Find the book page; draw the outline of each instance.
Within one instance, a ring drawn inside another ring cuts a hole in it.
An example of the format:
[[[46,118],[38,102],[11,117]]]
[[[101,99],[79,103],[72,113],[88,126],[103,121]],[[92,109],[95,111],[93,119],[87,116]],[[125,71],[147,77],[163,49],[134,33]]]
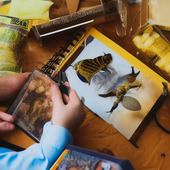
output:
[[[136,130],[150,111],[158,99],[161,95],[163,91],[162,81],[166,81],[154,72],[153,71],[122,48],[106,37],[93,28],[92,28],[68,58],[73,57],[75,52],[80,48],[83,48],[74,61],[70,65],[66,70],[66,73],[71,86],[78,94],[80,98],[83,102],[89,109],[100,117],[107,122],[112,125],[128,139],[130,139],[133,135]]]

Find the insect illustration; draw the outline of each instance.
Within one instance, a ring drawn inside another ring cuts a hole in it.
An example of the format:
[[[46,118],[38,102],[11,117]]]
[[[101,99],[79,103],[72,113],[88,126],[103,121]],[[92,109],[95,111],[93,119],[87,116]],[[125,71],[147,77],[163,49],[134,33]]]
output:
[[[116,109],[117,108],[119,103],[122,102],[122,103],[124,107],[130,110],[140,110],[141,108],[140,104],[135,98],[128,96],[125,97],[125,96],[127,92],[128,91],[133,88],[140,88],[141,84],[137,85],[130,85],[130,83],[132,83],[137,79],[135,78],[139,75],[140,71],[139,70],[136,74],[132,65],[132,72],[129,74],[127,74],[119,78],[118,77],[118,82],[120,82],[124,81],[124,85],[117,85],[116,88],[114,84],[112,88],[109,88],[108,92],[105,94],[99,94],[100,97],[107,97],[116,96],[117,98],[117,99],[114,103],[110,111],[106,112],[108,113],[112,113],[114,109]],[[113,90],[114,89],[116,90]]]
[[[136,87],[140,88],[141,84],[139,85],[130,85],[118,86],[116,90],[114,90],[116,91],[112,90],[105,94],[99,94],[100,97],[105,97],[116,96],[117,98],[117,99],[114,103],[110,111],[106,112],[108,113],[112,113],[115,108],[117,108],[118,104],[122,101],[128,90],[132,89],[133,88],[138,88]]]
[[[83,82],[90,84],[91,80],[95,74],[102,70],[106,71],[110,71],[107,68],[108,64],[110,64],[112,60],[112,55],[109,53],[104,53],[104,55],[102,56],[97,57],[93,59],[85,59],[78,62],[74,65],[74,69],[76,70],[76,73],[80,80]]]

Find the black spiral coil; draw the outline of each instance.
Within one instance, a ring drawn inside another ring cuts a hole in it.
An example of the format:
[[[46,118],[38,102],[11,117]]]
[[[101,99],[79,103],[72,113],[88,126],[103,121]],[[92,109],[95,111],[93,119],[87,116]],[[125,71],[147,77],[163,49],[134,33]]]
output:
[[[61,62],[65,57],[64,52],[68,53],[71,51],[67,48],[71,46],[73,47],[76,46],[76,45],[79,41],[83,34],[86,33],[86,29],[82,27],[76,31],[76,32],[66,43],[64,47],[60,47],[59,51],[54,54],[50,60],[49,58],[49,60],[41,69],[41,71],[49,76],[51,76],[53,72]],[[72,42],[77,41],[74,43]]]

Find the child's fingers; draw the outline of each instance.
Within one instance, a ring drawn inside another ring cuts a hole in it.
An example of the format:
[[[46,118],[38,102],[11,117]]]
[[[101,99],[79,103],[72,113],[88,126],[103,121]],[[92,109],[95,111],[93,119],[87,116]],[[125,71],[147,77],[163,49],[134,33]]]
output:
[[[75,103],[75,102],[79,103],[80,101],[79,97],[75,90],[74,90],[70,88],[69,93],[69,99],[71,104],[72,102]]]
[[[14,117],[11,115],[0,111],[0,120],[6,121],[9,122],[14,122]]]
[[[70,83],[66,81],[65,84],[67,87],[70,87]]]
[[[53,83],[52,82],[51,88],[52,100],[54,104],[55,102],[55,105],[59,105],[63,104],[62,94],[61,93],[59,88],[57,84]]]
[[[23,74],[18,74],[11,76],[1,77],[0,80],[1,78],[0,87],[0,101],[5,101],[11,99],[15,97],[22,86],[26,80],[28,76],[31,73],[21,73]]]
[[[1,133],[14,130],[15,126],[15,125],[9,122],[4,122],[6,121],[0,123],[0,133]]]

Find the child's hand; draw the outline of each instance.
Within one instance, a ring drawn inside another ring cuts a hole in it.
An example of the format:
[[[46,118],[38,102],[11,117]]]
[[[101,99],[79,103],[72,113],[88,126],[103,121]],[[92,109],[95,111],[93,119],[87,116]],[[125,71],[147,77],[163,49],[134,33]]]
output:
[[[13,76],[1,77],[0,80],[0,101],[6,101],[10,99],[13,99],[19,91],[25,81],[30,73],[25,73],[21,74],[18,74]],[[0,112],[0,135],[5,132],[14,130],[15,126],[13,123],[14,122],[14,118],[13,116],[8,114],[1,111]]]
[[[6,101],[10,99],[13,99],[17,94],[26,80],[28,76],[31,73],[21,73],[23,74],[18,74],[11,76],[4,77],[0,77],[0,101]]]
[[[14,130],[15,126],[13,123],[14,121],[14,117],[13,116],[6,113],[0,111],[0,136],[2,133],[6,133],[5,132]]]
[[[83,105],[80,100],[77,94],[74,90],[70,88],[69,91],[69,96],[68,96],[64,94],[62,95],[58,86],[54,83],[53,85],[52,83],[51,89],[53,105],[52,123],[52,124],[62,126],[66,128],[71,132],[72,132],[78,128],[85,118],[86,114],[85,109],[84,111]],[[67,86],[69,86],[69,83],[66,83]]]

